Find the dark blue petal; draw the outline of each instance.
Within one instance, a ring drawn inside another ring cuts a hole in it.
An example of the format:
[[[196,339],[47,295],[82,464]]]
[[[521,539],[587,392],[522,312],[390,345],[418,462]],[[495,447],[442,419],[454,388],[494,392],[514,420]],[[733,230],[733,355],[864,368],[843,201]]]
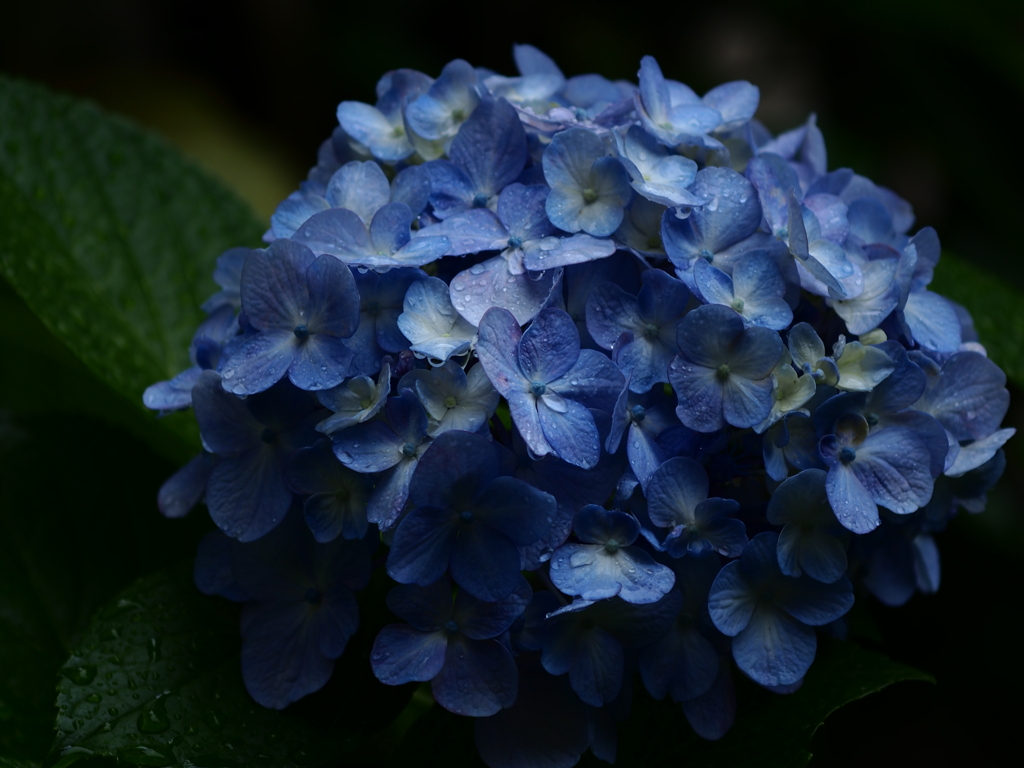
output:
[[[732,646],[733,654],[738,666],[756,682],[768,686],[777,686],[791,684],[802,678],[810,667],[816,653],[816,637],[813,629],[790,617],[780,610],[769,607],[759,607],[753,614],[747,626],[734,638]]]
[[[240,541],[252,541],[259,538],[275,527],[285,515],[292,501],[292,493],[287,486],[278,451],[272,446],[266,445],[219,462],[211,473],[207,487],[206,498],[211,517],[221,530]]]
[[[425,586],[438,580],[448,567],[459,526],[459,518],[449,510],[421,506],[402,519],[395,532],[387,562],[388,574],[401,583],[413,583]]]
[[[370,657],[371,666],[374,674],[380,681],[388,685],[398,685],[414,681],[429,681],[439,673],[444,664],[448,641],[444,631],[422,632],[407,625],[392,624],[384,627],[375,639]]]
[[[464,123],[453,141],[448,153],[452,162],[466,172],[474,184],[474,191],[488,195],[495,195],[519,176],[527,160],[527,148],[526,135],[515,109],[504,99],[484,98],[469,119]]]
[[[434,679],[431,687],[435,700],[446,709],[457,714],[476,717],[486,717],[512,705],[515,701],[518,689],[518,674],[514,660],[508,650],[498,640],[470,640],[457,635],[449,639],[444,667]]]
[[[472,595],[482,600],[495,601],[507,597],[520,585],[520,558],[515,544],[503,534],[487,526],[484,521],[475,521],[458,529],[458,536],[451,553],[451,572],[453,580]]]

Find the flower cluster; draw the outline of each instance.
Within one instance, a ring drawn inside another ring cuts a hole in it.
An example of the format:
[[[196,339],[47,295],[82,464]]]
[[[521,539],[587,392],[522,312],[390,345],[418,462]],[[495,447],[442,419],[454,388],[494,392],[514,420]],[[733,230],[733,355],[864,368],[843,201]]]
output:
[[[305,182],[273,214],[264,249],[233,248],[220,257],[213,277],[223,289],[209,300],[192,346],[194,367],[146,391],[145,404],[160,411],[193,407],[205,450],[166,483],[158,498],[164,515],[179,517],[203,499],[220,531],[204,539],[194,570],[200,590],[242,602],[242,667],[248,691],[263,706],[281,708],[324,685],[360,620],[356,593],[368,583],[374,556],[395,584],[386,601],[397,621],[378,633],[369,663],[384,685],[429,681],[438,705],[477,720],[477,746],[489,766],[572,765],[588,747],[606,761],[616,754],[610,715],[624,716],[633,669],[654,698],[671,697],[700,736],[718,739],[734,722],[731,667],[778,694],[796,691],[815,657],[818,630],[842,635],[855,581],[890,606],[939,587],[939,557],[933,537],[961,507],[977,513],[1004,466],[1006,376],[986,356],[965,310],[927,289],[941,252],[934,229],[915,232],[910,204],[847,168],[830,171],[816,120],[774,137],[754,117],[760,92],[748,82],[729,82],[700,96],[643,58],[637,84],[588,75],[567,78],[547,56],[531,46],[515,47],[519,76],[506,77],[453,60],[435,79],[411,70],[390,71],[377,84],[377,103],[341,102],[337,127]]]

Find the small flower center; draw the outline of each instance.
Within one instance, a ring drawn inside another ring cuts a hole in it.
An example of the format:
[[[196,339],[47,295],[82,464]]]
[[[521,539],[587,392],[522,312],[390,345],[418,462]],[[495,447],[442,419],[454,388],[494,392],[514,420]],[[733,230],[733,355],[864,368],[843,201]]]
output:
[[[509,238],[507,242],[507,246],[512,249],[519,249],[522,245],[522,239],[514,236]]]
[[[591,204],[595,202],[598,198],[598,194],[595,190],[591,188],[587,188],[582,192],[583,199],[586,204]]]
[[[545,394],[547,390],[546,384],[538,382],[532,382],[530,390],[534,396],[540,397]]]
[[[658,336],[660,331],[659,327],[651,323],[647,323],[644,328],[643,333],[644,338],[649,341],[655,340]]]
[[[732,300],[730,305],[734,310],[738,312],[742,312],[744,308],[745,304],[744,299],[737,297]]]
[[[486,207],[488,202],[488,198],[485,194],[481,193],[477,193],[474,197],[473,202],[473,207],[478,208],[482,208]]]
[[[276,441],[277,437],[277,433],[273,430],[269,428],[265,428],[261,434],[261,439],[264,443],[268,444],[272,444]]]
[[[720,381],[724,381],[728,379],[730,375],[731,370],[728,364],[723,364],[718,367],[716,372],[716,376]]]
[[[472,511],[468,510],[462,510],[459,514],[461,520],[465,523],[469,523],[473,521],[473,515]]]
[[[878,414],[874,413],[865,413],[864,417],[869,426],[874,426],[878,424],[879,420]]]
[[[642,422],[645,417],[645,408],[641,405],[634,405],[630,410],[630,414],[632,418],[635,422]]]
[[[710,263],[714,261],[714,254],[706,248],[700,251],[699,256],[703,258]]]
[[[856,451],[852,447],[846,446],[841,449],[840,454],[841,463],[848,464],[855,460],[856,456]]]
[[[404,457],[409,458],[415,455],[417,446],[411,442],[407,442],[402,446],[401,451]]]
[[[457,623],[454,619],[450,619],[443,624],[443,629],[447,635],[454,635],[460,630]]]
[[[317,589],[311,586],[306,592],[304,597],[307,602],[313,605],[319,605],[322,601],[322,593]]]
[[[447,396],[444,402],[446,408],[450,409],[456,407],[458,403],[457,399],[453,396]]]
[[[454,109],[451,114],[452,121],[458,123],[464,121],[466,117],[465,111],[461,109]]]
[[[301,341],[306,340],[310,334],[308,327],[304,324],[299,324],[295,326],[293,331],[294,335]]]
[[[620,548],[620,543],[615,539],[609,539],[604,546],[606,552],[610,554],[615,554]]]

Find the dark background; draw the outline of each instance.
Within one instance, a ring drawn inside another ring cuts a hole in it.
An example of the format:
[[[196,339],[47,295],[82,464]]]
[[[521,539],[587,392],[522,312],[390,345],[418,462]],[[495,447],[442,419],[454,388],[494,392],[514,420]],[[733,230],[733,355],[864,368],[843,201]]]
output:
[[[345,98],[372,102],[374,83],[385,70],[411,66],[434,76],[455,57],[512,74],[511,43],[532,42],[554,57],[567,75],[596,71],[613,78],[634,78],[641,55],[653,54],[669,77],[684,81],[700,92],[729,79],[748,79],[761,87],[760,119],[774,132],[794,127],[815,111],[828,143],[830,167],[851,166],[912,201],[919,226],[935,226],[946,248],[1024,290],[1024,255],[1020,234],[1024,170],[1024,7],[994,2],[862,2],[673,3],[670,10],[642,3],[568,5],[563,3],[483,4],[366,2],[331,3],[312,0],[233,2],[35,1],[4,9],[0,29],[0,70],[91,99],[158,131],[249,199],[263,217],[303,178],[319,144],[335,126],[335,105]],[[937,596],[916,596],[901,610],[860,599],[859,641],[935,675],[938,686],[906,682],[856,703],[831,716],[814,740],[815,765],[992,763],[1017,731],[1022,683],[1019,575],[1024,557],[1024,525],[1019,500],[1024,489],[1024,435],[1009,444],[1007,472],[983,516],[960,516],[940,538],[944,582]],[[112,467],[133,481],[110,491],[120,505],[154,515],[158,478],[173,470],[147,448],[82,418],[75,428],[97,435],[89,459],[99,472]],[[0,387],[0,437],[63,429],[1,399],[16,388]],[[109,505],[99,481],[81,494],[80,477],[55,475],[56,493],[100,516]],[[23,317],[22,309],[7,287],[0,285],[2,317]],[[1024,393],[1017,388],[1008,424],[1024,428]],[[27,336],[46,333],[27,320],[20,320]]]

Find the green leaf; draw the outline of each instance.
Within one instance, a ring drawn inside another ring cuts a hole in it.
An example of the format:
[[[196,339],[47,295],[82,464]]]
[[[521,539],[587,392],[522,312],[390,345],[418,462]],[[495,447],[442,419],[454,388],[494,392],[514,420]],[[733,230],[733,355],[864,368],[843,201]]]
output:
[[[703,741],[689,730],[680,707],[657,701],[638,691],[629,721],[619,727],[619,750],[622,766],[675,766],[685,754],[687,768],[741,767],[788,768],[806,765],[811,757],[811,736],[830,714],[845,704],[868,695],[896,682],[911,680],[935,682],[928,674],[848,642],[830,640],[820,643],[817,657],[800,690],[786,696],[773,694],[743,679],[737,681],[739,709],[734,727],[718,742]]]
[[[189,365],[187,354],[191,336],[202,317],[199,305],[216,288],[210,277],[216,256],[229,246],[258,244],[261,227],[245,203],[155,137],[92,106],[34,85],[0,77],[0,224],[0,272],[54,335],[116,392],[140,410],[143,388],[156,381],[168,378]],[[154,431],[177,434],[181,441],[195,446],[195,432],[182,421],[163,421]]]
[[[982,344],[986,347],[989,357],[1003,369],[1011,380],[1019,386],[1024,386],[1024,297],[1005,282],[956,255],[944,250],[930,288],[967,308],[972,316]]]
[[[183,520],[166,520],[155,509],[155,491],[174,467],[133,437],[96,420],[57,414],[0,423],[0,754],[27,759],[43,759],[52,741],[55,674],[78,641],[92,614],[127,584],[147,572],[193,557],[199,538],[213,526],[205,515],[193,515]]]
[[[57,733],[51,760],[72,762],[84,757],[109,756],[134,765],[194,764],[200,766],[249,765],[294,766],[324,763],[336,746],[330,730],[313,728],[295,714],[265,709],[256,704],[246,692],[240,674],[237,607],[224,600],[202,596],[193,586],[190,567],[182,566],[141,579],[108,604],[94,619],[81,644],[62,669],[58,687]]]

